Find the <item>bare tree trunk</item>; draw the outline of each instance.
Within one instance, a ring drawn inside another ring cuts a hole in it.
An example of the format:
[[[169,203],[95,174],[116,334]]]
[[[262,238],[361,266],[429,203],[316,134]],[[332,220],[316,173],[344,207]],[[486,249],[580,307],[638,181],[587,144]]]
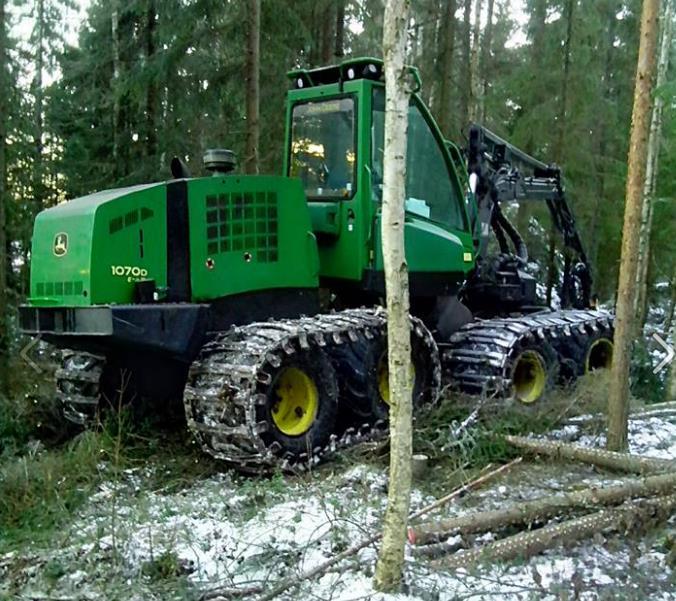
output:
[[[618,485],[601,488],[593,487],[585,490],[550,496],[528,501],[502,509],[471,513],[445,520],[420,524],[413,529],[413,538],[409,528],[409,540],[414,539],[416,545],[423,545],[440,541],[452,535],[487,532],[516,525],[528,526],[574,510],[585,509],[596,506],[618,504],[632,498],[671,493],[676,487],[676,473],[672,472],[643,479],[635,479]]]
[[[629,373],[632,341],[634,333],[633,322],[635,311],[637,268],[642,195],[645,178],[650,115],[652,100],[652,87],[655,70],[659,6],[659,0],[644,0],[641,22],[641,36],[637,69],[628,164],[625,212],[616,311],[613,361],[611,371],[608,405],[608,426],[607,449],[621,451],[627,449],[629,390]]]
[[[538,74],[542,72],[542,60],[543,54],[542,49],[544,44],[547,9],[547,0],[536,0],[529,17],[528,34],[531,41],[528,61],[530,65],[530,81],[534,84]],[[529,241],[529,221],[530,217],[529,202],[519,202],[516,220],[518,230],[528,245]],[[525,150],[533,155],[536,151],[533,133],[530,133],[525,144]],[[532,98],[532,106],[536,106],[542,100],[539,98]],[[534,86],[536,90],[539,86]]]
[[[564,48],[564,61],[561,85],[561,98],[559,110],[557,140],[554,152],[555,162],[561,164],[565,155],[565,148],[567,120],[568,96],[572,46],[575,2],[574,0],[568,0],[565,9],[565,15],[567,27]],[[552,222],[549,230],[548,253],[548,266],[546,288],[546,305],[551,305],[554,290],[558,282],[558,269],[556,263],[556,228]]]
[[[119,0],[111,0],[111,35],[113,59],[113,78],[111,87],[113,100],[112,129],[112,140],[113,172],[114,178],[118,177],[120,173],[120,138],[121,108],[120,79],[121,73],[120,50],[119,25]]]
[[[146,155],[151,158],[153,163],[157,163],[157,134],[156,129],[157,121],[156,117],[157,113],[157,83],[153,80],[148,83],[146,94],[146,121],[147,125],[146,146]],[[156,53],[155,35],[157,11],[155,0],[148,0],[146,16],[146,55],[148,68]]]
[[[334,14],[335,3],[334,0],[324,0],[322,4],[322,9],[320,13],[320,61],[322,65],[328,65],[331,61],[331,57],[335,47],[335,34],[333,29],[336,21]]]
[[[581,461],[604,468],[642,474],[660,471],[676,471],[676,461],[640,456],[600,449],[584,447],[567,443],[545,440],[538,440],[517,436],[505,436],[507,442],[520,449],[536,454],[562,459]]]
[[[482,82],[479,100],[478,120],[482,123],[486,124],[486,98],[488,93],[490,76],[491,72],[490,67],[492,59],[493,14],[494,8],[494,0],[488,0],[487,13],[487,18],[482,49],[481,70]]]
[[[607,24],[603,89],[604,109],[599,115],[598,136],[599,143],[598,154],[601,164],[596,168],[598,190],[593,199],[594,205],[590,228],[590,263],[594,269],[597,263],[600,236],[597,234],[601,215],[601,207],[606,200],[605,195],[608,159],[606,157],[610,131],[614,124],[610,120],[606,107],[609,107],[613,92],[612,78],[614,66],[614,57],[617,51],[615,47],[615,39],[618,19],[617,14],[621,11],[622,5],[616,0],[605,0],[602,13],[602,17]]]
[[[474,122],[478,121],[479,111],[480,81],[479,70],[479,64],[481,36],[481,20],[482,0],[475,0],[474,17],[474,23],[473,27],[470,64],[470,76],[467,84],[471,93],[471,97],[469,105],[469,121]]]
[[[676,358],[671,362],[667,393],[667,401],[676,401]],[[673,319],[673,303],[672,306],[671,335],[672,345],[676,345],[676,320]],[[672,286],[674,285],[673,278],[672,280]]]
[[[42,179],[43,129],[43,83],[42,78],[44,54],[43,56],[44,34],[44,0],[38,0],[37,4],[36,25],[37,30],[35,54],[35,74],[33,83],[34,89],[34,105],[35,127],[34,136],[35,156],[34,175],[33,179],[35,204],[37,209],[41,205]]]
[[[336,15],[335,38],[335,42],[334,55],[338,58],[344,57],[344,39],[345,17],[345,0],[336,0]]]
[[[444,136],[450,136],[453,113],[450,104],[454,58],[456,25],[455,15],[457,8],[457,0],[448,0],[446,4],[446,12],[441,17],[440,38],[439,42],[443,49],[439,66],[439,84],[438,91],[435,97],[436,103],[435,117]]]
[[[28,222],[22,231],[22,252],[24,260],[19,279],[19,288],[22,295],[26,295],[29,283],[29,267],[28,262],[31,238],[31,227],[34,217],[39,213],[43,206],[45,193],[43,165],[43,122],[44,118],[43,103],[44,35],[45,14],[44,9],[44,0],[38,0],[36,4],[34,45],[35,51],[35,72],[32,84],[34,99],[34,128],[33,133],[34,159],[31,182],[32,186],[32,201],[29,205]]]
[[[471,83],[471,12],[472,0],[464,0],[462,39],[462,57],[460,85],[461,90],[460,101],[460,120],[459,127],[461,136],[465,131],[470,121]]]
[[[429,106],[433,106],[434,100],[438,94],[438,79],[437,72],[439,65],[439,40],[441,15],[438,0],[427,0],[423,3],[424,8],[416,21],[412,19],[409,25],[409,30],[413,24],[414,35],[409,38],[411,42],[411,58],[409,62],[420,66],[422,79],[426,84],[420,93],[425,103]]]
[[[384,182],[382,212],[382,249],[384,268],[388,322],[388,358],[390,401],[390,460],[388,502],[383,529],[383,539],[376,568],[375,585],[378,590],[389,591],[399,590],[403,570],[407,520],[410,502],[412,437],[412,391],[408,272],[404,244],[404,198],[406,178],[406,161],[409,91],[409,75],[405,65],[408,20],[410,4],[409,0],[387,0],[385,10],[383,44],[385,71],[386,100],[384,156]]]
[[[8,66],[6,9],[5,0],[0,0],[0,395],[7,395],[9,391],[8,386],[8,354],[9,344],[8,323],[7,270],[8,262],[7,251],[6,212],[7,179],[6,156],[7,116],[9,87]]]
[[[620,531],[625,532],[641,526],[643,522],[655,523],[668,520],[676,505],[676,494],[652,499],[630,502],[616,508],[602,511],[560,523],[546,526],[540,529],[520,533],[485,545],[481,548],[455,554],[449,558],[435,561],[433,565],[448,568],[464,567],[484,561],[504,561],[516,558],[526,559],[562,543],[568,543],[606,531]]]
[[[662,131],[662,119],[664,104],[664,98],[659,94],[655,99],[652,115],[648,145],[648,155],[646,161],[646,174],[643,192],[641,220],[639,240],[636,314],[636,335],[640,334],[644,324],[647,307],[648,270],[650,254],[650,242],[652,225],[653,205],[659,171],[659,159]],[[664,7],[661,20],[661,38],[655,86],[658,91],[665,84],[669,63],[671,48],[673,20],[673,0],[664,0]]]
[[[251,174],[258,173],[259,169],[260,105],[260,91],[259,87],[260,73],[260,15],[261,7],[260,0],[248,0],[248,21],[246,67],[246,117],[247,121],[246,150],[244,165],[244,172]]]

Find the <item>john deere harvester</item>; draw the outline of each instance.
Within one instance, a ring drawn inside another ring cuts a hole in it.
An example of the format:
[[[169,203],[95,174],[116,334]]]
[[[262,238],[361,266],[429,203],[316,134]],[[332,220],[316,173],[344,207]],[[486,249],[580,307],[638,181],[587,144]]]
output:
[[[57,373],[57,391],[67,418],[84,425],[105,405],[123,402],[160,407],[182,397],[188,426],[207,452],[248,471],[314,461],[328,450],[374,432],[387,418],[386,316],[381,308],[384,286],[380,233],[384,132],[384,87],[382,62],[362,58],[324,68],[291,72],[286,111],[286,146],[282,176],[245,176],[234,173],[234,158],[229,151],[206,151],[205,164],[209,177],[191,177],[182,161],[172,161],[173,180],[98,192],[39,213],[34,227],[30,297],[21,310],[22,329],[64,349],[62,367]],[[612,317],[590,307],[591,273],[564,194],[560,170],[533,159],[481,127],[471,126],[468,146],[462,151],[443,137],[428,109],[414,92],[409,111],[405,233],[412,308],[411,324],[416,405],[436,399],[442,381],[467,393],[499,397],[522,406],[535,406],[555,383],[607,365],[612,353]],[[504,202],[534,199],[546,203],[565,244],[565,262],[559,294],[563,308],[555,311],[539,303],[524,241],[501,208]]]

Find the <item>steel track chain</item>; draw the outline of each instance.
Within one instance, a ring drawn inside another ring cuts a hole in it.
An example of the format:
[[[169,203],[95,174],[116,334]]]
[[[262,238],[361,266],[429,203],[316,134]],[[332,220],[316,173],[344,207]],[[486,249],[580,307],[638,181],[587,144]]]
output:
[[[471,322],[452,335],[448,343],[439,343],[446,379],[462,391],[470,394],[510,398],[512,386],[510,360],[520,346],[539,341],[548,342],[559,355],[559,360],[564,359],[563,343],[577,333],[587,337],[613,328],[613,316],[609,312],[592,310],[560,310],[539,312],[530,315],[508,318],[496,318]]]
[[[351,310],[302,318],[249,324],[218,335],[214,340],[206,344],[190,371],[184,395],[184,402],[188,426],[205,452],[244,471],[257,473],[280,469],[284,471],[305,471],[328,455],[361,442],[379,440],[387,431],[386,424],[380,422],[349,428],[340,436],[333,434],[327,446],[310,449],[300,456],[294,457],[284,453],[277,442],[267,446],[261,436],[271,424],[256,420],[256,405],[267,403],[266,387],[271,384],[273,371],[281,364],[283,356],[335,346],[358,340],[358,332],[368,339],[386,336],[386,314],[381,308]],[[441,369],[437,347],[433,337],[420,320],[411,317],[411,334],[420,338],[428,349],[433,368],[431,397],[436,401],[441,383]]]
[[[105,363],[105,357],[87,353],[64,350],[62,354],[62,360],[61,367],[55,371],[56,389],[56,397],[62,406],[64,417],[73,423],[83,426],[90,426],[96,419],[100,404],[100,384]]]

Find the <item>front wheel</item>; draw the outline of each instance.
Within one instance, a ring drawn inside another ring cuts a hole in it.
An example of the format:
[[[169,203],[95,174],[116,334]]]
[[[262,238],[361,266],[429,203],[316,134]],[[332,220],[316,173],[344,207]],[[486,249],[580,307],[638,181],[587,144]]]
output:
[[[270,384],[263,387],[261,383],[259,392],[263,394],[266,400],[264,404],[257,405],[257,422],[265,422],[268,430],[260,435],[266,445],[277,454],[282,456],[287,455],[297,458],[305,454],[310,455],[313,450],[327,446],[335,427],[338,399],[336,375],[330,361],[324,352],[314,348],[312,353],[301,353],[286,357],[278,367],[268,366],[266,370],[271,376]]]

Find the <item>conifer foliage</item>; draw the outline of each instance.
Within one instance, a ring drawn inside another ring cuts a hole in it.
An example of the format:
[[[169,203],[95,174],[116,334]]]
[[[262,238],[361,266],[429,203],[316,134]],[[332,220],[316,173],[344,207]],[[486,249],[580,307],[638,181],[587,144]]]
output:
[[[26,297],[32,221],[40,209],[96,190],[168,178],[171,156],[182,156],[194,174],[201,173],[201,158],[206,148],[232,148],[240,159],[240,170],[280,173],[284,130],[283,104],[288,70],[366,55],[382,56],[383,0],[260,0],[256,2],[225,2],[213,0],[92,0],[84,10],[74,0],[34,0],[18,3],[3,1],[0,28],[0,317],[0,359],[14,341],[15,307]],[[641,0],[411,0],[406,61],[419,66],[423,81],[422,93],[445,136],[463,145],[470,116],[537,157],[562,164],[566,178],[566,188],[591,260],[600,301],[613,308],[617,289],[633,86],[639,41]],[[652,227],[641,272],[646,285],[641,295],[641,313],[665,333],[671,327],[676,229],[676,181],[667,175],[676,169],[676,110],[671,100],[676,92],[675,62],[672,58],[656,93],[664,99],[658,148],[660,171],[652,191]],[[550,235],[546,208],[534,204],[507,208],[527,239],[534,268],[549,286],[541,292],[555,304],[564,259],[559,239]],[[251,57],[258,61],[258,104],[252,101]],[[251,53],[250,23],[258,23],[258,57]]]

